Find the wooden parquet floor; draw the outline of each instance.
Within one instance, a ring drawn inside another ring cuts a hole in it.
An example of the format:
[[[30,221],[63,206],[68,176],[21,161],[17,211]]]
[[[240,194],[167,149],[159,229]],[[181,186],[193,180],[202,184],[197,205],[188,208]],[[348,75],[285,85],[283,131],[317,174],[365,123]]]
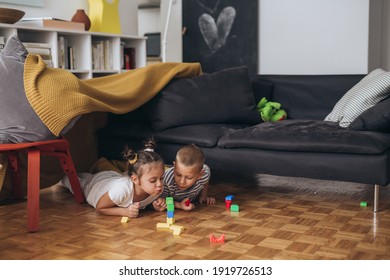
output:
[[[381,200],[381,212],[374,214],[370,206],[372,199],[372,189],[368,188],[365,192],[341,194],[327,193],[323,194],[312,191],[308,192],[293,187],[259,186],[253,178],[245,175],[241,177],[230,174],[217,174],[211,183],[210,192],[217,200],[217,204],[212,206],[198,205],[193,212],[175,211],[176,224],[186,227],[181,236],[173,236],[169,230],[156,230],[156,223],[166,221],[166,212],[143,211],[139,217],[126,224],[120,223],[121,217],[100,216],[87,204],[76,204],[70,194],[63,188],[55,186],[41,191],[40,231],[35,233],[26,233],[26,201],[8,201],[0,203],[0,259],[17,260],[85,259],[92,260],[121,260],[125,259],[148,260],[162,259],[167,260],[214,260],[293,259],[297,260],[308,259],[314,260],[321,259],[333,260],[346,259],[390,259],[390,201],[388,193],[382,187]],[[234,215],[225,209],[224,198],[230,194],[234,195],[234,202],[240,206],[240,212]],[[226,239],[225,243],[209,243],[209,236],[212,232],[217,238],[224,232]],[[360,207],[361,199],[369,202],[369,207]]]

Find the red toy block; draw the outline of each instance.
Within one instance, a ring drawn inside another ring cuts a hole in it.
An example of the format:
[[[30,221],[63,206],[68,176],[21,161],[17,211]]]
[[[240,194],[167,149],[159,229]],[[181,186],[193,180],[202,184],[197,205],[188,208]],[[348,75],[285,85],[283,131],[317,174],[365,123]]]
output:
[[[225,235],[223,234],[218,238],[217,238],[212,234],[210,234],[209,238],[211,243],[224,243],[225,241]]]

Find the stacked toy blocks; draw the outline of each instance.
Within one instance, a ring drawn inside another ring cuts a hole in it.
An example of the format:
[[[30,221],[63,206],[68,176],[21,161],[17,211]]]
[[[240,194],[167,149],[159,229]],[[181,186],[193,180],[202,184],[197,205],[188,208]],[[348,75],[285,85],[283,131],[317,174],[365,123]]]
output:
[[[174,210],[174,202],[173,197],[166,197],[167,210],[167,214],[166,223],[157,223],[157,228],[160,229],[169,229],[173,231],[173,235],[180,235],[182,232],[184,228],[184,227],[177,225],[173,224],[175,223]]]
[[[229,195],[225,197],[225,203],[226,209],[227,209],[233,212],[239,212],[239,206],[236,204],[232,204],[232,201],[234,196],[233,195]]]
[[[172,225],[175,223],[174,212],[174,202],[173,197],[166,197],[167,213],[167,224]]]

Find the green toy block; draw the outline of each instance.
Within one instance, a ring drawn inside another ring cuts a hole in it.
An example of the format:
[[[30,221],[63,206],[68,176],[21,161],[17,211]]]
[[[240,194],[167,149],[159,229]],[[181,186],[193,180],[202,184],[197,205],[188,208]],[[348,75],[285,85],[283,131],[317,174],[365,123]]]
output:
[[[232,204],[230,208],[230,211],[235,212],[239,212],[239,206],[236,204]]]
[[[367,207],[367,202],[365,201],[361,201],[360,204],[361,207]]]
[[[167,211],[169,211],[173,212],[174,210],[174,204],[167,204]]]
[[[166,197],[166,203],[167,205],[171,204],[175,204],[174,203],[173,197]]]

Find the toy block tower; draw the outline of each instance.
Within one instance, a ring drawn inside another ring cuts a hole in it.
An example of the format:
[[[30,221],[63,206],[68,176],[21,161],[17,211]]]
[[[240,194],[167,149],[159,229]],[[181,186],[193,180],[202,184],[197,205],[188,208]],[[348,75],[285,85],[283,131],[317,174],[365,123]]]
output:
[[[174,202],[173,197],[166,197],[167,213],[167,222],[165,223],[157,223],[157,228],[160,229],[168,229],[172,231],[173,233],[173,235],[180,235],[184,229],[184,226],[174,225],[175,221],[174,212]]]
[[[233,195],[229,195],[225,197],[225,203],[226,209],[230,210],[230,208],[232,204],[232,200],[234,196]]]
[[[174,202],[173,197],[166,197],[167,213],[167,224],[169,225],[173,225],[175,223],[174,212]]]

